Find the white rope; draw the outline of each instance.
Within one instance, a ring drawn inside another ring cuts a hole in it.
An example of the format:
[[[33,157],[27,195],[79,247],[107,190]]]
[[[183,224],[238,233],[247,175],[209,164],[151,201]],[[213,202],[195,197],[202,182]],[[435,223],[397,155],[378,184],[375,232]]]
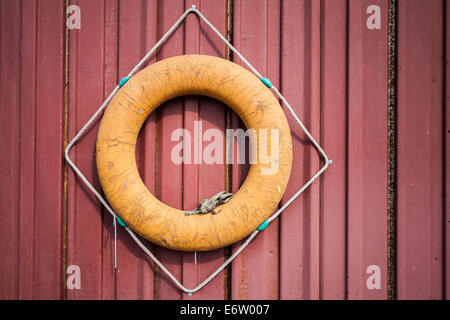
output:
[[[276,87],[271,86],[271,88],[291,113],[293,117],[318,151],[325,161],[324,166],[303,186],[277,211],[269,218],[265,222],[265,226],[252,232],[245,241],[221,266],[202,282],[192,289],[185,288],[176,278],[153,254],[140,240],[132,230],[127,226],[124,227],[136,243],[167,276],[184,292],[191,295],[201,289],[223,270],[227,265],[235,259],[256,236],[259,232],[265,229],[269,223],[275,219],[323,173],[332,162],[328,158],[324,151],[308,131],[289,104]],[[74,171],[114,218],[114,265],[117,266],[116,226],[118,216],[72,161],[69,156],[69,151],[98,117],[121,87],[118,84],[99,108],[67,146],[65,150],[65,159]],[[140,69],[168,37],[175,31],[188,14],[192,12],[197,14],[216,34],[244,63],[253,73],[261,79],[262,75],[238,52],[216,28],[197,10],[195,6],[185,11],[175,23],[131,71],[127,77],[130,78]]]
[[[117,269],[117,220],[114,216],[113,218],[114,240],[114,268]]]

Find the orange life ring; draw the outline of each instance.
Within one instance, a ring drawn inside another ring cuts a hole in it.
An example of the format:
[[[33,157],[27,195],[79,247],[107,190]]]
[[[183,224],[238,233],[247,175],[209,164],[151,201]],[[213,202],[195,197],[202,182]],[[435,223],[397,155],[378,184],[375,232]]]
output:
[[[216,57],[201,55],[184,55],[163,60],[147,67],[138,73],[122,86],[110,103],[104,114],[98,133],[96,149],[98,175],[105,195],[113,209],[128,226],[142,236],[154,243],[171,249],[185,251],[202,251],[211,250],[229,245],[246,237],[268,218],[277,207],[287,186],[292,164],[292,144],[290,130],[284,112],[272,92],[253,74],[235,63]],[[273,174],[264,174],[261,170],[269,165],[259,161],[251,166],[247,177],[237,193],[226,203],[216,209],[217,215],[209,214],[186,216],[183,211],[171,207],[161,202],[148,190],[139,176],[135,156],[135,147],[139,132],[146,118],[160,105],[166,101],[184,95],[202,95],[214,98],[230,106],[243,121],[247,129],[254,128],[258,139],[260,129],[278,129],[279,143],[278,171]]]

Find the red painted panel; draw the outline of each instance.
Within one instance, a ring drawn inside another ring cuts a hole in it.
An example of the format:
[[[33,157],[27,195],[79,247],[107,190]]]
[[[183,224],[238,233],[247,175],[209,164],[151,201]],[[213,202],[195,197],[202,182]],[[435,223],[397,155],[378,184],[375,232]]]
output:
[[[241,299],[248,298],[248,294],[245,289],[245,285],[249,282],[245,282],[246,273],[241,272],[241,269],[246,268],[245,263],[241,257],[237,257],[231,264],[231,299]],[[232,10],[233,18],[233,33],[232,35],[234,47],[246,57],[246,52],[242,35],[244,31],[242,24],[244,19],[242,9],[243,1],[234,1]],[[231,192],[236,193],[248,174],[249,166],[247,162],[243,164],[237,164],[237,159],[241,156],[237,147],[238,146],[233,146],[233,154],[234,156],[232,164],[230,164],[231,178]],[[241,129],[246,130],[244,125],[235,112],[230,112],[229,119],[231,129]],[[239,58],[233,55],[231,58],[233,62],[238,64],[243,65]],[[242,241],[231,246],[231,252],[235,251],[242,243]],[[246,142],[245,150],[247,151],[249,146],[249,142]],[[266,13],[262,14],[258,13],[258,17],[264,17]],[[256,63],[249,57],[248,57],[251,64]],[[249,156],[245,155],[246,162]],[[266,2],[259,2],[264,4]],[[246,250],[250,248],[249,246]]]
[[[235,298],[250,299],[331,299],[386,298],[387,258],[387,0],[233,1],[233,42],[256,68],[280,88],[311,132],[323,145],[334,164],[265,231],[261,233],[233,264],[231,269],[222,273],[203,289],[191,297],[181,293],[147,258],[119,227],[118,270],[114,271],[112,218],[68,169],[67,229],[63,225],[64,183],[62,153],[64,130],[64,45],[69,40],[68,135],[73,136],[116,85],[191,4],[195,4],[223,33],[226,29],[228,0],[187,2],[179,0],[87,1],[70,1],[81,6],[81,29],[68,31],[70,39],[64,39],[64,1],[0,1],[0,174],[3,182],[0,186],[0,255],[0,298],[37,298],[106,299],[210,299]],[[437,299],[450,296],[449,223],[449,111],[443,110],[444,90],[448,90],[448,64],[443,70],[442,54],[450,51],[443,39],[445,9],[443,1],[398,0],[398,195],[397,292],[400,299]],[[217,101],[199,97],[187,97],[167,103],[147,120],[139,139],[136,156],[140,172],[148,188],[163,201],[178,208],[191,209],[202,199],[228,187],[227,166],[222,164],[172,164],[172,130],[185,127],[193,133],[194,120],[202,120],[203,132],[212,128],[225,130],[228,111]],[[225,45],[205,26],[199,27],[198,17],[191,15],[150,62],[179,54],[196,53],[225,56]],[[194,254],[169,251],[143,241],[187,287],[195,287],[222,263],[229,248],[199,254],[195,265]],[[292,118],[287,115],[293,130],[294,162],[291,180],[283,202],[320,167],[319,157]],[[99,188],[95,166],[95,142],[98,122],[75,147],[71,154],[84,173]],[[65,290],[65,263],[80,265],[82,274],[82,290]],[[369,30],[366,26],[368,4],[381,7],[381,30]],[[370,264],[381,267],[381,289],[367,289],[367,268]],[[246,176],[248,165],[232,165],[231,190],[236,191]],[[235,114],[231,113],[231,127],[243,126]]]
[[[17,284],[19,277],[18,271],[19,265],[19,246],[17,234],[19,230],[19,183],[20,165],[19,142],[20,128],[19,124],[20,110],[20,62],[17,58],[20,54],[21,19],[20,20],[21,7],[19,2],[1,1],[0,6],[0,84],[0,174],[3,181],[0,185],[0,229],[1,239],[0,254],[2,258],[0,265],[0,299],[17,299],[19,295]]]
[[[399,0],[398,34],[398,197],[398,299],[441,299],[443,290],[442,275],[442,239],[442,203],[443,170],[442,155],[442,128],[443,122],[442,104],[443,100],[442,93],[442,51],[442,1]]]
[[[183,175],[182,166],[174,164],[171,159],[171,151],[172,147],[171,134],[174,129],[183,128],[183,99],[179,98],[167,102],[156,111],[158,120],[157,128],[158,134],[158,139],[157,196],[159,200],[171,206],[182,210],[182,194],[180,186],[183,184]],[[158,2],[158,39],[164,35],[167,31],[185,10],[183,1],[170,0]],[[183,23],[164,45],[158,55],[158,60],[173,56],[182,55],[184,51],[184,40],[183,38],[185,25]],[[182,261],[183,253],[158,247],[156,252],[159,259],[174,275],[177,279],[181,279],[182,275]],[[162,272],[155,273],[156,299],[181,299],[182,295],[178,288],[174,286],[171,280],[166,277]]]
[[[69,31],[70,56],[69,73],[69,98],[68,102],[69,134],[70,139],[78,132],[102,103],[104,94],[103,90],[104,46],[104,3],[97,1],[85,1],[81,0],[74,4],[81,6],[82,20],[81,29]],[[102,271],[102,235],[103,223],[101,205],[71,169],[68,175],[68,194],[67,233],[67,266],[76,265],[80,267],[81,275],[81,290],[67,288],[67,299],[99,299],[102,295],[102,278],[98,276]],[[70,155],[85,176],[97,190],[101,190],[97,175],[94,155],[96,138],[99,122],[97,121],[74,148]],[[106,224],[111,222],[107,219]]]
[[[19,299],[32,299],[34,296],[34,286],[33,282],[35,265],[32,260],[33,254],[37,248],[33,239],[35,216],[34,212],[35,186],[34,180],[35,172],[35,159],[36,153],[35,134],[37,125],[35,120],[36,116],[36,103],[35,99],[36,95],[36,58],[37,48],[36,44],[37,30],[37,2],[27,1],[22,3],[22,15],[28,19],[22,19],[22,42],[21,71],[22,82],[21,87],[20,123],[21,133],[20,154],[25,154],[28,156],[20,158],[20,213],[19,250],[20,254],[23,258],[19,266]]]
[[[320,142],[320,31],[321,1],[284,1],[282,9],[282,42],[281,47],[282,55],[281,88],[282,92],[304,124],[315,138]],[[280,242],[280,299],[319,299],[319,280],[320,236],[319,224],[320,216],[319,193],[319,181],[315,181],[302,195],[281,214]],[[282,202],[286,201],[299,190],[302,185],[308,181],[319,168],[319,155],[294,119],[288,114],[288,119],[292,133],[294,162],[289,183]]]
[[[141,132],[144,140],[141,144],[140,152],[142,153],[143,165],[139,162],[140,167],[145,169],[142,175],[144,182],[148,188],[153,194],[157,194],[156,183],[156,157],[157,151],[156,147],[157,143],[156,119],[156,115],[152,114],[147,120]],[[157,0],[147,1],[142,4],[145,14],[145,27],[143,27],[143,34],[141,35],[143,51],[140,56],[136,61],[140,60],[154,45],[158,39],[157,30]],[[155,269],[150,260],[142,258],[144,255],[141,251],[140,255],[135,255],[141,260],[147,260],[141,262],[140,267],[136,272],[142,272],[143,276],[139,279],[146,284],[142,284],[146,291],[145,296],[147,298],[155,299],[155,290],[154,286],[155,278]],[[154,246],[147,241],[146,244],[155,253]],[[157,62],[154,55],[149,63]],[[133,251],[137,250],[136,247]]]
[[[118,61],[118,80],[127,75],[156,42],[156,20],[157,14],[156,1],[134,0],[125,2],[119,2]],[[119,227],[117,248],[118,252],[118,268],[116,274],[116,299],[154,299],[154,275],[152,267],[142,250],[138,247],[125,230]],[[155,132],[154,115],[146,122],[137,146],[136,156],[141,175],[149,188],[154,192]],[[153,250],[152,245],[144,240],[145,244]],[[106,221],[110,220],[109,216]]]
[[[348,299],[385,299],[387,294],[387,158],[387,59],[388,1],[383,0],[373,1],[362,1],[358,0],[349,2],[349,75],[348,92],[349,96],[348,115],[348,274]],[[368,5],[379,5],[381,17],[380,24],[381,29],[368,29],[366,22],[369,16],[366,12]],[[371,266],[380,269],[381,282],[380,289],[368,289],[367,280],[370,275],[366,269]]]
[[[191,145],[192,164],[183,164],[183,210],[190,210],[194,209],[202,199],[209,198],[220,191],[225,190],[225,176],[226,168],[224,164],[206,164],[202,153],[199,154],[202,164],[194,164],[194,141]],[[200,97],[189,97],[184,99],[184,128],[190,132],[192,140],[194,137],[194,121],[201,121],[203,135],[209,129],[217,129],[224,134],[225,126],[225,105],[214,100]],[[194,14],[190,14],[185,21],[185,54],[205,54],[225,58],[225,45],[208,26],[202,24],[200,29],[200,19]],[[195,253],[183,253],[183,284],[190,289],[195,287],[219,267],[224,262],[224,250],[220,249],[209,252],[197,253],[197,263],[195,263]],[[225,35],[226,25],[226,0],[214,1],[215,2],[198,0],[188,4],[194,5],[208,18],[221,33]],[[184,294],[183,299],[223,299],[226,286],[223,271],[204,288],[190,297]],[[204,140],[203,147],[200,152],[210,143]]]
[[[234,45],[258,71],[270,79],[275,86],[279,86],[279,68],[280,58],[279,54],[280,36],[280,3],[276,1],[234,1]],[[276,219],[264,232],[260,233],[257,237],[232,263],[232,299],[278,299],[278,223]],[[236,192],[242,180],[246,175],[246,168],[241,168],[237,165],[233,165],[233,192]],[[240,58],[235,57],[235,62],[241,64]],[[237,116],[234,114],[234,123],[237,124]]]
[[[347,192],[346,177],[347,173],[346,168],[347,157],[346,152],[346,128],[347,124],[346,115],[347,106],[346,99],[346,72],[347,68],[346,57],[347,53],[346,32],[347,5],[345,0],[327,0],[323,2],[322,15],[322,112],[321,135],[322,146],[333,163],[322,176],[321,190],[321,299],[345,299],[346,295],[346,202]]]
[[[36,145],[35,166],[35,232],[36,250],[34,254],[35,298],[50,299],[61,298],[62,294],[61,276],[61,267],[62,237],[61,228],[62,222],[63,164],[63,109],[64,71],[63,67],[64,57],[64,19],[65,13],[60,1],[46,1],[38,3],[38,31],[36,65],[36,132],[35,141]]]
[[[118,83],[117,63],[118,35],[118,1],[106,1],[104,8],[104,59],[103,98],[106,98]],[[102,254],[102,271],[101,275],[102,281],[102,299],[114,299],[116,290],[115,280],[114,259],[113,253],[114,247],[114,233],[112,218],[108,211],[102,208],[103,213],[102,240],[103,253]]]
[[[4,257],[1,264],[0,293],[3,298],[52,299],[62,297],[61,274],[62,233],[61,228],[63,165],[62,153],[63,139],[63,75],[64,33],[63,22],[64,8],[58,2],[48,1],[44,3],[18,2],[7,1],[1,3],[1,108],[1,175],[3,181],[0,193],[2,228],[2,237],[1,253]]]

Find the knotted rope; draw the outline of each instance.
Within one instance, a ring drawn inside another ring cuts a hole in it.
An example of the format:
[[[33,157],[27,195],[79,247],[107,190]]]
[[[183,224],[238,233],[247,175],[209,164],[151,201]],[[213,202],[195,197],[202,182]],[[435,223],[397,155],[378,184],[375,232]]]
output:
[[[213,210],[219,206],[224,204],[230,200],[232,196],[232,194],[225,191],[221,191],[213,196],[209,199],[205,199],[200,202],[197,208],[191,211],[187,211],[183,214],[188,215],[204,214],[209,213],[216,214],[218,213]]]

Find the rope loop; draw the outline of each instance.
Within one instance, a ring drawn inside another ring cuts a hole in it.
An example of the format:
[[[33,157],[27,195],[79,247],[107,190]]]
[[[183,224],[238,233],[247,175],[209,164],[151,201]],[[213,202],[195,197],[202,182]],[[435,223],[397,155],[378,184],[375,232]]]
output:
[[[87,179],[80,170],[70,158],[69,151],[100,115],[118,91],[120,87],[126,83],[148,60],[155,52],[170,36],[178,27],[188,14],[193,13],[197,14],[202,21],[211,28],[214,32],[245,65],[268,87],[278,96],[305,134],[310,140],[318,152],[324,159],[324,166],[318,171],[289,199],[285,202],[283,206],[249,235],[247,239],[237,248],[231,256],[208,277],[194,288],[190,289],[183,286],[178,280],[154,255],[141,241],[131,229],[127,225],[123,226],[130,236],[143,251],[175,284],[182,291],[190,295],[198,291],[211,281],[217,275],[242,252],[249,243],[255,238],[258,233],[266,228],[269,223],[275,219],[328,168],[331,162],[324,151],[308,131],[284,97],[270,81],[259,73],[203,15],[194,5],[185,11],[180,17],[155,45],[137,64],[126,77],[122,78],[120,82],[103,103],[70,142],[65,149],[65,159],[74,171],[113,217],[114,231],[116,238],[116,222],[122,225],[119,217],[100,194]],[[222,202],[224,203],[231,198],[231,194],[220,192],[211,198],[203,201],[196,210],[200,213],[214,212],[214,210]],[[115,255],[115,265],[116,263],[116,243],[114,247]]]

